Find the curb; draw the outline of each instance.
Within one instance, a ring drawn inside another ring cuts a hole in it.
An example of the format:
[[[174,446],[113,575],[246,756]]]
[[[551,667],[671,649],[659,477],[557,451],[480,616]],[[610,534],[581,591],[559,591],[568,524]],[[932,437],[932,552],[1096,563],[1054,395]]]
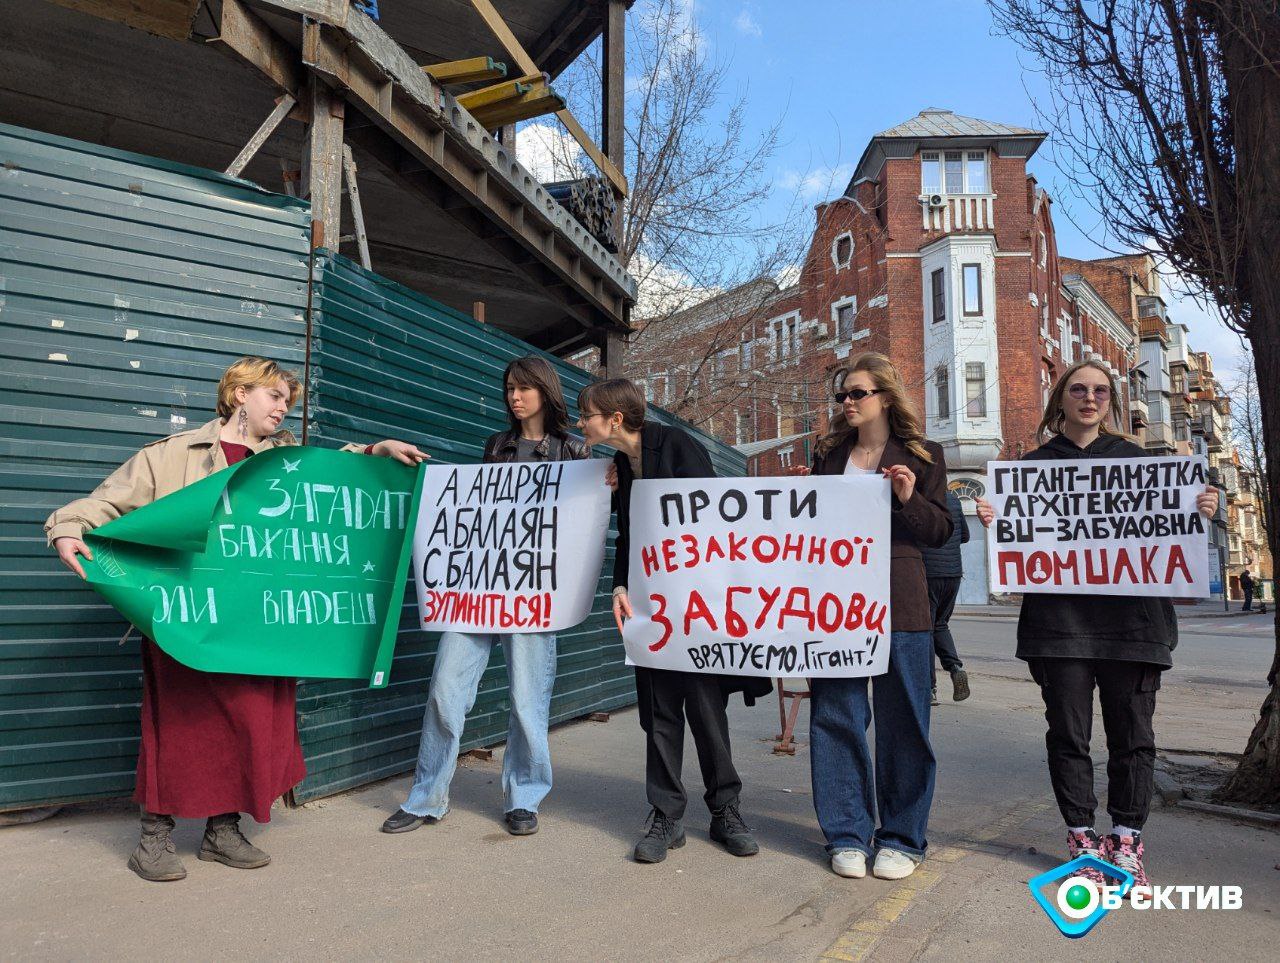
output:
[[[1201,813],[1240,821],[1270,829],[1280,829],[1280,814],[1264,812],[1185,799],[1176,802],[1179,808],[1186,809]]]

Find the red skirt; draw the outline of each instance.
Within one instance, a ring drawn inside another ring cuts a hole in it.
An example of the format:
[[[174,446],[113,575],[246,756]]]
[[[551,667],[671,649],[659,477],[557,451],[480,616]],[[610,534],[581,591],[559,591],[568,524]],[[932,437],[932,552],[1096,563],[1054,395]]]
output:
[[[185,818],[203,818],[230,812],[247,813],[260,823],[269,822],[272,802],[298,784],[306,775],[295,715],[296,679],[199,672],[174,660],[151,641],[144,639],[141,738],[134,799],[150,812]]]

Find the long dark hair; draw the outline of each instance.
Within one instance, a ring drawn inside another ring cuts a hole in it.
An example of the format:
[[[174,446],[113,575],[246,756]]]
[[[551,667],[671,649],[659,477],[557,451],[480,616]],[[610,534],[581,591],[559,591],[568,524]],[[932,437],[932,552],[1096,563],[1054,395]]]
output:
[[[511,430],[518,433],[520,429],[520,422],[511,410],[507,397],[507,387],[510,380],[520,387],[532,387],[539,391],[541,397],[544,432],[548,435],[563,438],[567,437],[568,412],[559,378],[551,364],[541,356],[531,354],[514,359],[505,369],[502,380],[502,392]]]
[[[851,365],[836,372],[832,379],[834,391],[842,391],[845,378],[856,372],[866,372],[878,388],[884,393],[890,432],[901,441],[910,452],[928,464],[934,460],[924,445],[924,436],[917,408],[909,398],[902,377],[895,365],[883,353],[867,352],[856,357]],[[849,424],[842,410],[832,418],[828,434],[819,439],[814,452],[821,457],[838,447],[856,430]]]

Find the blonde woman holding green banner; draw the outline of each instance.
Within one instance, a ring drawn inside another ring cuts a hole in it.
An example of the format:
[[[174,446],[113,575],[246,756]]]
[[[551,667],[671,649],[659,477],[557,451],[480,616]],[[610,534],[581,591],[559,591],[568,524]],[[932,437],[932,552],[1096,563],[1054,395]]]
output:
[[[306,776],[295,717],[295,679],[199,672],[174,660],[148,639],[142,641],[143,683],[140,748],[134,798],[142,807],[141,839],[128,864],[142,879],[171,882],[187,875],[170,837],[175,817],[208,819],[198,858],[245,869],[265,866],[271,858],[246,840],[239,827],[240,814],[247,811],[257,822],[269,822],[271,803]],[[246,356],[225,369],[217,389],[217,417],[203,426],[149,443],[88,495],[54,512],[44,525],[49,540],[66,566],[84,578],[80,558],[93,559],[84,534],[261,451],[298,443],[281,425],[302,389],[297,377],[271,360]],[[415,465],[429,457],[408,443],[388,440],[358,450]]]

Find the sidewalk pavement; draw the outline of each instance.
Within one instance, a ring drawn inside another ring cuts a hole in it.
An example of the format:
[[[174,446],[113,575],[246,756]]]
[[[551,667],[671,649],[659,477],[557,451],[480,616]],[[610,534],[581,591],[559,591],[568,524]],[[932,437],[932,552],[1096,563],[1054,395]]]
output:
[[[175,839],[191,875],[178,884],[143,883],[124,866],[137,837],[137,815],[125,802],[76,806],[42,823],[0,830],[0,957],[8,959],[308,959],[749,960],[1064,959],[1141,959],[1172,952],[1184,959],[1271,960],[1280,941],[1280,834],[1174,808],[1155,812],[1148,826],[1149,868],[1156,882],[1241,884],[1245,908],[1232,912],[1116,911],[1081,941],[1065,940],[1033,902],[1025,881],[1063,861],[1064,834],[1045,775],[1042,706],[1032,682],[972,670],[973,698],[934,709],[933,736],[939,765],[928,860],[904,882],[840,879],[829,872],[813,814],[806,749],[791,758],[770,752],[778,721],[772,703],[730,711],[734,753],[744,780],[743,810],[762,844],[759,856],[737,860],[710,842],[693,746],[686,748],[689,843],[658,866],[636,865],[628,855],[644,824],[644,742],[633,710],[615,713],[608,723],[577,722],[552,732],[556,786],[543,808],[541,833],[515,839],[501,827],[500,760],[463,762],[453,785],[452,811],[440,825],[397,836],[380,834],[377,826],[404,798],[408,780],[401,776],[292,810],[277,809],[270,827],[246,829],[275,859],[264,870],[240,871],[194,859],[202,827],[183,820]],[[1157,725],[1161,745],[1238,749],[1251,725],[1252,693],[1217,692],[1234,710],[1200,702],[1204,686],[1171,685],[1162,690]],[[1105,753],[1097,751],[1099,786],[1104,789]],[[802,712],[797,735],[807,740],[807,716]]]

